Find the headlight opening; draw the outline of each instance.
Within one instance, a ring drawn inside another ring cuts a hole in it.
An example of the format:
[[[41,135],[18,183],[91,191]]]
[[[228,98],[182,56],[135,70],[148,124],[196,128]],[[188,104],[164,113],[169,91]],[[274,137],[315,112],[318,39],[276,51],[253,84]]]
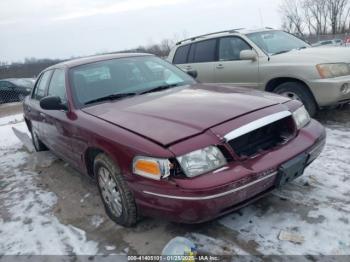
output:
[[[215,170],[224,166],[228,163],[224,155],[221,151],[217,146],[209,146],[205,148],[197,150],[181,156],[177,157],[177,160],[181,167],[181,168],[187,177],[195,177],[202,174]]]
[[[304,106],[302,106],[292,113],[294,121],[298,130],[306,126],[311,120],[309,113],[307,111]]]

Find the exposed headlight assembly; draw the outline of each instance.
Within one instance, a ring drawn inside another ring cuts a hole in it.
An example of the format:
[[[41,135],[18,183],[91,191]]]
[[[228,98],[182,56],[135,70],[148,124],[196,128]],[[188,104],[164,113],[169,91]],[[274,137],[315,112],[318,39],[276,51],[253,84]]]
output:
[[[316,67],[322,79],[323,78],[331,78],[343,76],[350,75],[350,68],[348,64],[346,63],[328,63],[326,64],[318,64]]]
[[[179,157],[177,159],[182,168],[182,169],[187,177],[193,177],[212,171],[221,167],[227,164],[227,162],[224,156],[220,150],[215,146],[210,146],[203,149],[197,150]]]
[[[306,126],[311,120],[311,119],[308,112],[307,111],[304,106],[302,106],[292,113],[294,121],[295,121],[296,125],[298,130]]]
[[[159,180],[162,178],[165,178],[169,176],[172,165],[170,161],[167,159],[163,159],[148,157],[146,157],[138,156],[134,158],[133,165],[133,174],[139,175],[145,177],[152,179]]]

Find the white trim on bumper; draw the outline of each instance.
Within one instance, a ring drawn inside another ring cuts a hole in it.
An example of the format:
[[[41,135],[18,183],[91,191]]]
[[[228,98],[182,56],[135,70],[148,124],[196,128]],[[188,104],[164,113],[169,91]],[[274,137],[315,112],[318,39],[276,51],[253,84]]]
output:
[[[143,191],[143,193],[160,197],[172,199],[187,200],[196,200],[194,201],[201,200],[208,200],[217,198],[225,196],[236,192],[244,189],[258,183],[271,177],[276,175],[277,173],[276,171],[268,175],[253,181],[240,187],[224,192],[218,194],[200,197],[191,197],[179,196],[160,194],[156,193],[147,191]]]

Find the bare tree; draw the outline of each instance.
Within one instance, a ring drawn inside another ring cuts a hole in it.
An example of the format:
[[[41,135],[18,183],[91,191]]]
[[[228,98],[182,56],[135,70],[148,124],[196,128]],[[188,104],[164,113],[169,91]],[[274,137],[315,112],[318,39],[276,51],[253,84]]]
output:
[[[329,14],[329,20],[332,34],[341,33],[342,33],[346,30],[347,22],[347,21],[349,17],[349,12],[350,10],[348,5],[350,1],[346,0],[327,0],[326,3],[326,7]]]
[[[305,27],[304,19],[301,8],[301,1],[299,0],[283,0],[281,7],[280,5],[280,10],[282,13],[284,17],[283,23],[283,27],[287,32],[298,34],[298,35],[303,36],[304,32],[304,25]]]
[[[284,29],[293,33],[297,33],[300,35],[308,34],[323,35],[330,33],[334,34],[347,32],[350,28],[350,0],[283,0],[282,4],[280,8],[283,17],[282,20],[282,25]]]
[[[327,32],[327,28],[328,10],[326,4],[328,0],[304,0],[303,3],[303,7],[306,19],[307,19],[307,23],[310,29],[312,28],[314,32],[311,31],[310,33],[321,34],[326,34]]]

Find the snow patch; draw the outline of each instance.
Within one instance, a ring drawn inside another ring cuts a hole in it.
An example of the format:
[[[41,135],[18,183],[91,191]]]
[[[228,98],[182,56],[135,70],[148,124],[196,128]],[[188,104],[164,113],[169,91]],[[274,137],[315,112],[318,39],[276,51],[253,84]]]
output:
[[[264,254],[313,255],[321,254],[326,255],[350,255],[350,226],[349,219],[350,208],[349,204],[350,192],[350,129],[346,128],[339,129],[327,128],[327,141],[325,149],[317,160],[307,168],[304,175],[286,186],[254,204],[228,216],[218,221],[222,224],[238,233],[238,238],[244,241],[255,241],[258,245],[257,250]],[[278,236],[282,230],[296,234],[304,239],[304,243],[298,244],[279,240]]]
[[[95,216],[92,216],[90,220],[90,224],[96,228],[97,228],[104,222],[104,218],[102,216],[98,215],[93,215]]]
[[[87,240],[85,232],[73,226],[61,224],[51,211],[57,200],[55,194],[44,190],[37,186],[37,173],[26,170],[23,166],[29,161],[29,154],[17,150],[21,148],[21,144],[12,131],[12,127],[25,131],[26,127],[24,122],[20,123],[0,126],[0,208],[1,212],[0,227],[1,236],[0,239],[0,254],[5,255],[37,255],[41,254],[54,255],[66,255],[77,254],[92,255],[97,254],[98,246],[96,242]],[[11,118],[7,117],[6,119],[0,118],[0,123],[12,123]]]
[[[0,118],[0,126],[11,124],[16,124],[16,123],[24,121],[23,114],[21,113],[22,114],[18,114],[4,117]]]

